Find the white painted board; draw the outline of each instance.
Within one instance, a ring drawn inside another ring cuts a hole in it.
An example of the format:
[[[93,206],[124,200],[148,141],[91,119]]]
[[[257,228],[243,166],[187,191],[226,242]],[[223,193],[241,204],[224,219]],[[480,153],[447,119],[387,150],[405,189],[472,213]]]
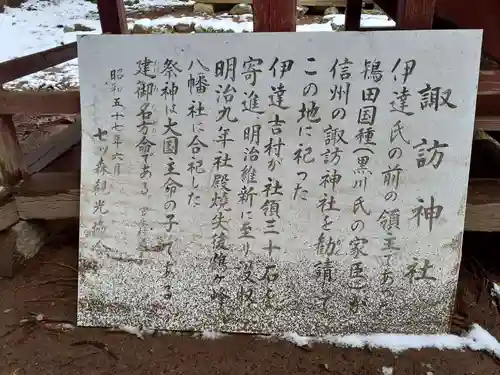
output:
[[[78,41],[83,129],[78,325],[89,326],[139,326],[155,329],[276,333],[290,331],[311,335],[363,332],[437,333],[447,331],[459,271],[482,36],[481,30],[409,31],[361,33],[338,32],[192,35],[80,36]]]

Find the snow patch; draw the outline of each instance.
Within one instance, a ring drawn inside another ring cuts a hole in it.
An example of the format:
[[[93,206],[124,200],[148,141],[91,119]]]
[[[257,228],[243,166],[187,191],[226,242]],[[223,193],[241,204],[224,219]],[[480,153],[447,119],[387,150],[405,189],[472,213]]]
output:
[[[387,367],[383,366],[382,369],[382,374],[385,375],[393,375],[393,368],[391,367]]]
[[[228,335],[219,332],[213,331],[204,331],[201,333],[201,337],[204,339],[213,340],[222,338],[227,336]]]
[[[462,350],[469,349],[475,351],[486,351],[500,358],[500,344],[492,335],[477,324],[473,324],[469,332],[464,336],[458,336],[446,334],[440,335],[415,335],[393,334],[354,335],[340,336],[327,336],[320,338],[315,338],[304,336],[300,336],[294,333],[288,333],[284,335],[285,339],[299,346],[303,346],[314,342],[321,343],[327,343],[342,347],[363,348],[367,347],[377,349],[388,349],[395,353],[413,349],[418,350],[426,348],[433,348],[441,350]]]
[[[500,299],[500,284],[494,282],[492,286],[491,292],[491,296],[497,299]]]

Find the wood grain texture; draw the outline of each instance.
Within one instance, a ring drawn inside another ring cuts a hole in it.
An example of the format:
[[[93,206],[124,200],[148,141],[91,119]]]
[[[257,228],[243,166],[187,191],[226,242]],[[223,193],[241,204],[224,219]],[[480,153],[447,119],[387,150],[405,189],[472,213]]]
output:
[[[20,145],[16,133],[12,116],[8,115],[0,115],[0,187],[4,187],[8,188],[18,182],[24,174],[25,170]]]
[[[41,172],[27,178],[15,191],[15,198],[20,218],[27,220],[30,219],[37,219],[50,220],[79,217],[80,185],[80,172]]]
[[[434,12],[436,0],[397,0],[396,24],[398,28],[404,30],[427,29],[432,29],[434,17]]]
[[[73,90],[69,91],[52,91],[48,92],[38,91],[0,91],[0,114],[14,114],[23,113],[33,115],[58,114],[76,114],[80,112],[80,94],[78,90]]]
[[[363,4],[363,0],[347,0],[347,4],[345,12],[345,31],[359,31],[360,27],[361,15]]]
[[[0,192],[0,231],[7,229],[19,221],[19,217],[16,203],[13,197],[9,194],[7,190],[2,191],[4,192]]]
[[[295,0],[253,0],[254,24],[254,32],[292,32],[296,31],[297,19],[296,11],[297,1]]]
[[[77,43],[76,42],[57,47],[40,52],[28,55],[0,63],[0,85],[39,71],[46,69],[73,59],[77,57]]]
[[[81,141],[81,123],[79,119],[73,124],[67,125],[65,129],[54,135],[49,138],[36,149],[30,152],[24,156],[24,160],[27,170],[27,174],[31,175],[40,171],[64,154]]]
[[[127,25],[125,9],[123,0],[97,0],[98,9],[101,23],[102,33],[107,34],[124,34],[128,33],[128,29]]]

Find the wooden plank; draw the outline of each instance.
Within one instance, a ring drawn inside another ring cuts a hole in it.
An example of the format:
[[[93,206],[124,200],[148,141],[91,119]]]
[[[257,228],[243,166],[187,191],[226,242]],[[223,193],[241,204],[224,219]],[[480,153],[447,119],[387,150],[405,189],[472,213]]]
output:
[[[0,91],[0,114],[10,114],[23,113],[36,115],[37,114],[72,114],[80,112],[80,95],[78,90],[71,90],[69,91],[41,92],[37,91],[20,92],[12,91]],[[481,70],[478,91],[478,96],[487,96],[500,95],[500,70]],[[395,28],[380,28],[361,28],[360,31],[375,31],[392,30]],[[281,25],[285,28],[292,27],[292,25]]]
[[[74,124],[67,125],[66,129],[52,136],[48,139],[38,148],[24,156],[24,161],[27,168],[27,173],[30,175],[40,171],[69,150],[81,140],[81,121],[77,120]]]
[[[27,178],[15,191],[15,198],[20,218],[27,220],[35,219],[52,220],[79,217],[80,185],[80,172],[41,172]]]
[[[496,70],[481,70],[479,80],[478,95],[500,95],[500,70]]]
[[[10,194],[9,190],[4,188],[0,190],[0,232],[10,227],[19,221],[19,217],[16,204],[14,198]],[[0,248],[0,252],[2,251]]]
[[[254,32],[292,32],[296,31],[297,17],[296,0],[253,0],[254,24]]]
[[[35,115],[56,114],[75,114],[80,112],[80,93],[75,89],[70,91],[51,91],[47,92],[39,91],[0,91],[0,114],[15,114],[22,113]]]
[[[22,219],[37,219],[52,220],[79,217],[79,201],[81,154],[79,145],[78,145],[50,164],[41,171],[28,177],[14,189],[14,195],[18,210]]]
[[[19,216],[23,219],[47,219],[78,218],[80,200],[79,196],[80,182],[80,174],[76,171],[71,172],[41,172],[29,177],[15,191],[15,197],[19,212]],[[500,179],[470,179],[465,224],[465,230],[474,231],[500,232]]]
[[[123,0],[97,0],[98,10],[99,13],[102,31],[103,33],[118,34],[124,34],[128,33],[128,29],[127,24],[124,4]]]
[[[361,0],[347,0],[347,6],[345,12],[345,31],[359,31],[360,27],[361,15],[363,5]]]
[[[33,54],[21,57],[0,63],[0,85],[39,71],[43,70],[62,63],[77,57],[77,44],[75,42]]]
[[[500,179],[471,179],[469,183],[468,199],[466,212],[465,229],[469,231],[490,232],[500,232]]]
[[[496,117],[490,116],[492,117],[476,117],[475,124],[475,128],[477,129],[481,129],[487,131],[500,131],[500,117]]]
[[[436,0],[397,0],[396,24],[398,28],[404,30],[427,29],[432,29],[434,17],[434,12]]]

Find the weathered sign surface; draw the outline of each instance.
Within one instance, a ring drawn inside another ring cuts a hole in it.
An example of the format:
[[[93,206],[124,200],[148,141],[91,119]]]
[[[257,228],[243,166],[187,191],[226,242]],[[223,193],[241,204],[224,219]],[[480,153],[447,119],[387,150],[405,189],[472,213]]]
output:
[[[83,130],[80,265],[78,324],[88,326],[142,326],[155,329],[201,330],[274,333],[288,331],[312,335],[334,333],[387,331],[413,333],[446,332],[458,277],[481,45],[481,31],[399,31],[367,33],[299,33],[172,36],[85,36],[79,38]]]

